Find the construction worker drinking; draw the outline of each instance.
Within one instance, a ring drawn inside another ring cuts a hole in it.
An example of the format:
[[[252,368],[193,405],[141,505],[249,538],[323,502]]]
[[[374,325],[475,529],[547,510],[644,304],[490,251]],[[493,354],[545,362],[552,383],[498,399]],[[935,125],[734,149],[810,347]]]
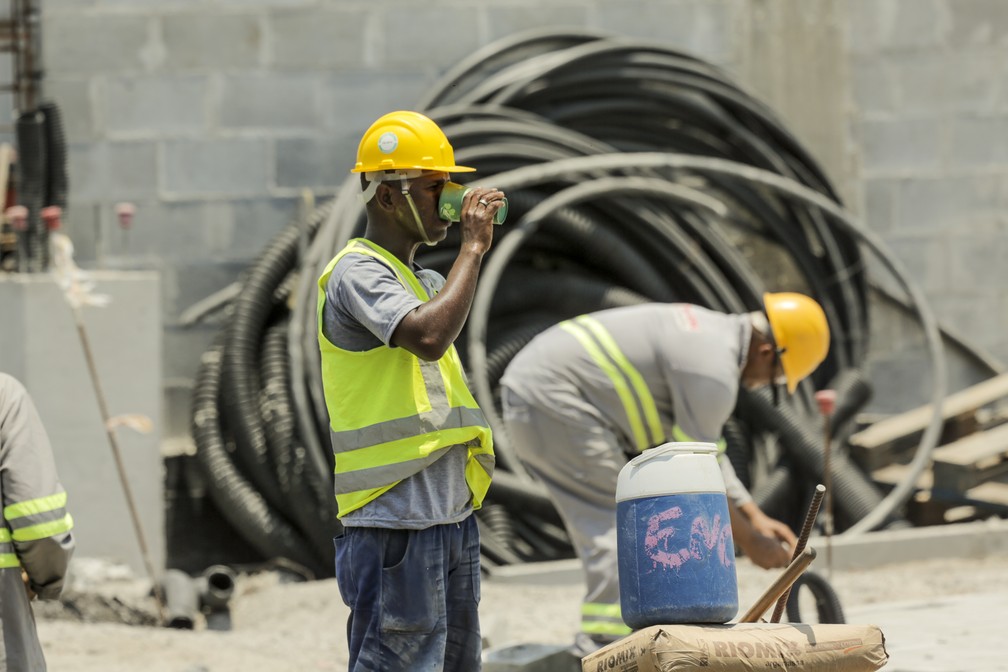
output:
[[[522,463],[549,491],[566,525],[585,572],[587,589],[582,606],[581,628],[571,652],[584,655],[631,632],[621,619],[617,568],[616,489],[618,473],[632,455],[669,441],[697,441],[723,444],[721,432],[735,405],[740,384],[749,387],[783,382],[790,392],[823,361],[829,349],[829,332],[823,311],[815,301],[799,293],[773,293],[764,295],[764,311],[730,315],[689,304],[650,303],[606,310],[564,321],[535,336],[510,362],[501,380],[504,427]],[[787,566],[796,537],[787,526],[762,512],[735,474],[728,459],[719,459],[726,486],[734,541],[755,564],[767,568]]]
[[[447,278],[413,262],[418,247],[443,241],[452,222],[438,216],[439,196],[453,174],[475,170],[455,163],[453,149],[437,123],[417,112],[397,111],[380,117],[362,136],[353,173],[359,174],[368,218],[364,237],[352,239],[328,264],[318,282],[318,332],[324,388],[335,460],[335,491],[343,532],[335,539],[337,580],[343,599],[351,610],[347,628],[350,672],[397,670],[474,670],[480,668],[481,638],[478,617],[480,590],[480,542],[473,511],[479,508],[491,482],[494,463],[491,430],[468,387],[454,343],[468,316],[482,260],[491,245],[494,216],[504,203],[502,191],[477,186],[466,194],[457,213],[462,243]]]
[[[30,602],[35,597],[48,600],[59,598],[75,543],[71,532],[73,521],[66,508],[67,494],[59,481],[49,440],[31,397],[20,382],[7,374],[0,373],[0,498],[2,505],[0,529],[0,670],[8,672],[38,672],[47,669]]]

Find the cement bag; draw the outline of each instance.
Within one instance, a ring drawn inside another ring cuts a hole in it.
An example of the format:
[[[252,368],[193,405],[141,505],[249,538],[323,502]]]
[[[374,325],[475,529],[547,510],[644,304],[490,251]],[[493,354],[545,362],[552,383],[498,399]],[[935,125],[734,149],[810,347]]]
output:
[[[804,672],[873,672],[886,664],[888,657],[880,628],[870,625],[832,624],[743,623],[723,625],[657,625],[642,629],[583,658],[582,672],[677,672],[702,668],[707,672],[749,672],[761,670],[800,670]]]

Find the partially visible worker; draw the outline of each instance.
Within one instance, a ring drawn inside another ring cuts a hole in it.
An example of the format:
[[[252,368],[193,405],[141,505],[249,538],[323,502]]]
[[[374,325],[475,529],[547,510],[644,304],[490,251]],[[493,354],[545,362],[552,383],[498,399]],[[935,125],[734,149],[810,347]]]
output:
[[[400,670],[470,671],[480,669],[481,639],[478,616],[480,589],[480,540],[473,511],[480,507],[491,481],[494,459],[490,426],[469,390],[454,343],[467,319],[483,257],[491,247],[493,218],[505,199],[499,189],[475,187],[464,197],[459,215],[461,245],[447,278],[414,262],[417,249],[443,240],[451,223],[438,216],[439,197],[451,174],[475,170],[455,163],[453,149],[439,125],[420,113],[399,110],[380,117],[362,136],[353,173],[359,174],[368,218],[364,237],[353,239],[332,259],[319,279],[318,315],[323,384],[335,457],[335,493],[344,532],[335,539],[337,580],[343,599],[351,610],[348,623],[349,671]]]
[[[813,299],[797,293],[769,293],[764,296],[764,311],[729,315],[689,304],[652,303],[605,310],[561,322],[537,336],[512,359],[501,380],[504,427],[521,461],[547,488],[564,520],[585,571],[587,590],[582,606],[581,628],[571,652],[581,657],[631,632],[621,619],[617,564],[616,489],[618,474],[629,459],[647,449],[669,441],[697,441],[723,444],[722,429],[734,409],[740,384],[748,388],[784,382],[790,392],[826,358],[829,346],[828,324],[821,308]],[[788,565],[797,539],[790,527],[764,514],[738,478],[724,454],[719,459],[725,480],[734,541],[748,557],[763,569]]]
[[[75,543],[71,532],[73,521],[66,508],[67,495],[59,481],[50,443],[33,401],[21,383],[9,375],[0,372],[0,500],[3,506],[0,527],[0,669],[9,672],[36,672],[46,670],[46,665],[30,603],[35,597],[48,600],[59,598]]]

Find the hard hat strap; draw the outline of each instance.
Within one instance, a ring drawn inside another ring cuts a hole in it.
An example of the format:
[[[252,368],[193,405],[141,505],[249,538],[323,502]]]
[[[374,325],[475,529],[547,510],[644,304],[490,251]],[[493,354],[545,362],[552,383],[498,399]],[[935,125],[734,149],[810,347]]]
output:
[[[436,244],[428,236],[414,201],[409,192],[409,179],[404,176],[400,177],[401,191],[411,209],[417,229],[420,234],[423,241],[427,245],[432,246]]]

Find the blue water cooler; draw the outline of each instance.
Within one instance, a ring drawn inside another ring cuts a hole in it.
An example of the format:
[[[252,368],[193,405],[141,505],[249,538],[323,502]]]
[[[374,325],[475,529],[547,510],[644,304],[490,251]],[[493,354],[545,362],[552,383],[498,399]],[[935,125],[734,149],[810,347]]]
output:
[[[620,472],[617,485],[618,565],[622,617],[625,623],[635,629],[664,624],[691,623],[726,623],[736,616],[738,609],[738,593],[733,540],[723,477],[718,463],[716,446],[708,443],[667,443],[646,451],[629,462]]]

